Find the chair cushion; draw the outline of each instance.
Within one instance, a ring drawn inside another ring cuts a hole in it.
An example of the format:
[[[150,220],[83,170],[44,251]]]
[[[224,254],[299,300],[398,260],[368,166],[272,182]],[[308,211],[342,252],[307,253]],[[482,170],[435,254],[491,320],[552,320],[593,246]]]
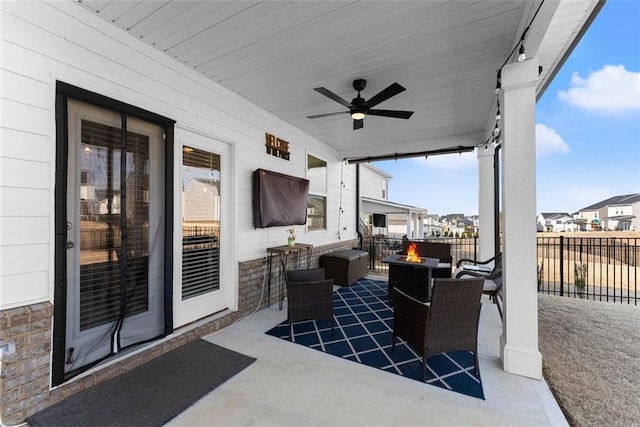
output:
[[[496,291],[498,288],[498,284],[493,280],[484,280],[483,287],[483,291]]]
[[[497,283],[493,280],[489,280],[485,279],[483,282],[483,292],[491,292],[496,291],[499,287]],[[463,275],[459,277],[458,277],[454,275],[454,277],[462,279],[477,279],[478,277],[470,275]]]

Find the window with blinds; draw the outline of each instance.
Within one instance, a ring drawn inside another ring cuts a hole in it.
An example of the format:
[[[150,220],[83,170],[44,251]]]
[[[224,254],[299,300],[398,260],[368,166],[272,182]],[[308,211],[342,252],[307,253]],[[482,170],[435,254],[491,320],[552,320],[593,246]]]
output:
[[[307,177],[310,181],[309,192],[307,199],[307,230],[326,230],[326,212],[327,190],[327,162],[308,153],[307,158]]]
[[[220,217],[220,156],[215,154],[184,145],[183,150],[182,181],[182,210],[183,214],[182,233],[182,300],[188,299],[219,289]]]
[[[149,210],[148,190],[149,136],[128,132],[124,143],[121,129],[86,120],[81,120],[80,183],[80,331],[118,320],[122,309],[125,318],[148,310],[148,232]]]

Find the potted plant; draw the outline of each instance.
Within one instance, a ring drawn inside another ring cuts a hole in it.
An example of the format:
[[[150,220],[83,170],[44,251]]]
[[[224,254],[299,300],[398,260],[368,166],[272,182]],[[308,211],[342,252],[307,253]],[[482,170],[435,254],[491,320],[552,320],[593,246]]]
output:
[[[586,263],[574,263],[574,283],[575,289],[578,294],[580,298],[584,298],[584,293],[585,293],[588,275],[588,269]]]
[[[287,242],[287,246],[291,248],[295,247],[295,245],[296,233],[295,228],[291,227],[292,228],[287,229],[288,234],[289,234]]]
[[[544,261],[543,259],[541,264],[537,266],[537,279],[538,291],[540,291],[542,287],[543,283],[544,267]]]

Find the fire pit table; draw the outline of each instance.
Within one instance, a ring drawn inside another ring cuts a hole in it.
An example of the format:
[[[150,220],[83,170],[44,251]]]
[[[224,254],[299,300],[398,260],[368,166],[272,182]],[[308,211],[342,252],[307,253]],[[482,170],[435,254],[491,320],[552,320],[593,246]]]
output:
[[[389,264],[388,297],[389,301],[392,301],[393,288],[396,287],[410,296],[423,302],[428,302],[431,298],[431,287],[432,271],[438,266],[439,258],[417,257],[415,261],[407,260],[407,255],[390,255],[382,260],[383,263]]]

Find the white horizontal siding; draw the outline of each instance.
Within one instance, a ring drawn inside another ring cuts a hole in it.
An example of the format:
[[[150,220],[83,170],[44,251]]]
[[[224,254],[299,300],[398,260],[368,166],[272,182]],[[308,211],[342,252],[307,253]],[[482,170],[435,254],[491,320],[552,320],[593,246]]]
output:
[[[47,243],[42,244],[25,244],[4,246],[0,246],[0,277],[9,276],[18,274],[22,274],[40,271],[47,271],[49,267],[49,248]],[[2,301],[3,305],[8,302]]]
[[[50,198],[51,194],[49,189],[15,188],[4,187],[0,186],[0,217],[23,216],[44,216],[49,217],[52,213],[53,207],[50,202]]]
[[[42,217],[14,217],[4,216],[0,218],[0,246],[26,245],[41,244],[48,244],[49,240],[50,222],[48,217],[40,216]]]
[[[49,272],[46,270],[28,272],[2,276],[2,286],[0,286],[0,300],[2,303],[1,309],[10,308],[20,305],[24,305],[31,304],[48,300],[49,276]],[[15,303],[11,304],[12,300]]]
[[[362,197],[374,198],[375,199],[382,200],[382,189],[386,187],[385,183],[386,179],[385,177],[377,173],[373,170],[363,165],[360,169],[360,193]],[[388,194],[385,199],[388,199]]]
[[[159,52],[134,37],[104,21],[73,1],[49,2],[2,2],[1,22],[2,26],[2,92],[0,96],[2,111],[0,155],[0,273],[1,309],[52,298],[54,229],[55,113],[55,81],[59,80],[176,120],[177,124],[235,144],[233,164],[221,165],[234,170],[232,195],[222,194],[223,201],[233,204],[234,251],[237,261],[263,256],[267,247],[285,244],[286,238],[285,227],[254,230],[252,214],[252,172],[259,167],[304,178],[307,149],[328,161],[327,232],[307,233],[299,226],[298,240],[318,245],[335,242],[338,237],[338,213],[342,198],[341,227],[349,227],[342,235],[343,239],[355,237],[355,192],[353,167],[345,167],[343,172],[335,150],[316,140]],[[264,139],[267,132],[290,142],[291,157],[288,161],[266,154]],[[340,184],[341,174],[346,183],[343,189]],[[180,140],[176,131],[177,146]]]
[[[7,143],[0,143],[0,157],[48,163],[51,159],[51,151],[52,145],[49,135],[40,135],[12,129],[0,128],[0,140]]]
[[[50,186],[50,164],[48,163],[18,159],[8,158],[0,158],[0,186],[6,187],[48,189]],[[3,143],[19,143],[19,141],[6,141]]]

